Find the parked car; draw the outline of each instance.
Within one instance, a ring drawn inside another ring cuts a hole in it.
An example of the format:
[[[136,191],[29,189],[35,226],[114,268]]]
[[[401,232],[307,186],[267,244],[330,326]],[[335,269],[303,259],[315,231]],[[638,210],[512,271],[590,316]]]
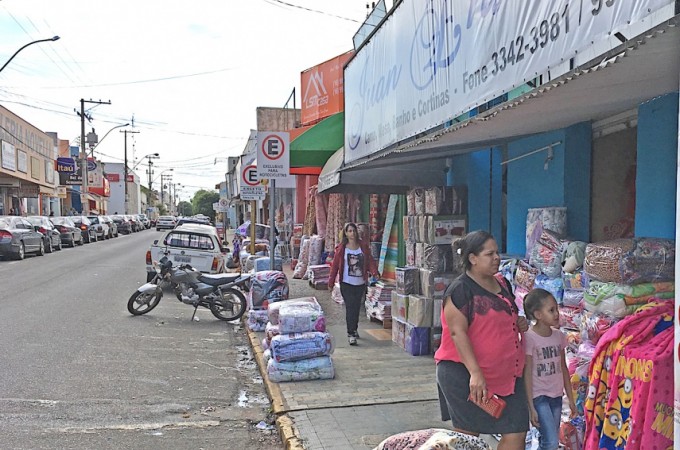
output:
[[[83,238],[84,243],[89,243],[97,241],[97,234],[95,226],[91,222],[86,216],[71,216],[74,223],[81,231]]]
[[[90,221],[95,229],[97,236],[97,240],[104,240],[109,238],[109,227],[107,223],[102,220],[100,216],[94,215],[96,216],[86,216]]]
[[[119,233],[126,234],[130,234],[132,231],[132,227],[130,222],[122,215],[115,215],[110,217],[115,223],[117,227]]]
[[[63,216],[65,217],[51,217],[50,219],[60,233],[60,235],[63,245],[73,247],[84,244],[83,237],[81,231],[69,217]]]
[[[138,216],[144,226],[145,229],[149,229],[151,226],[151,222],[149,218],[144,214],[139,214]]]
[[[35,253],[39,256],[44,255],[45,251],[44,237],[40,232],[36,231],[31,223],[26,218],[15,216],[0,216],[0,255],[4,257],[9,257],[20,260],[24,259],[26,253]]]
[[[131,215],[129,216],[132,222],[136,232],[142,231],[145,227],[143,223],[139,217],[139,215]]]
[[[60,232],[55,227],[48,217],[42,216],[30,216],[26,218],[33,226],[35,230],[43,234],[45,251],[46,253],[50,253],[54,250],[62,250],[62,242]]]
[[[156,231],[160,231],[163,229],[172,229],[176,226],[176,221],[174,217],[172,216],[161,216],[157,219],[156,226]]]
[[[175,264],[189,264],[196,269],[202,272],[211,274],[224,272],[228,249],[221,246],[216,228],[208,225],[187,224],[166,232],[160,239],[154,240],[146,254],[147,282],[154,277],[156,272],[152,262],[159,260],[167,252],[170,260]]]
[[[187,224],[196,224],[211,225],[209,218],[203,219],[204,218],[190,217],[181,217],[177,219],[175,227],[176,228],[182,225]]]
[[[109,226],[109,233],[108,238],[111,238],[118,237],[118,233],[117,224],[113,221],[111,217],[109,216],[103,215],[105,216],[100,216],[100,219]]]

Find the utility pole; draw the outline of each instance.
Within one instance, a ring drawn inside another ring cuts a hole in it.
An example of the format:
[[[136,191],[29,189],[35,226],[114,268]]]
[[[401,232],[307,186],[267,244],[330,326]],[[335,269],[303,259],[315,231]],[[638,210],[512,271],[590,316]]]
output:
[[[127,130],[119,131],[125,133],[124,146],[124,214],[128,214],[128,176],[127,155],[127,137],[128,133],[133,134],[137,134],[140,132],[138,131]]]
[[[85,115],[84,104],[87,103],[100,105],[101,104],[111,105],[111,101],[103,102],[101,101],[85,100],[81,98],[80,103],[81,108],[79,113],[81,120],[81,134],[80,138],[81,154],[81,173],[82,177],[81,190],[81,194],[82,214],[88,216],[90,211],[89,205],[88,190],[89,192],[88,167],[88,157],[85,138]]]

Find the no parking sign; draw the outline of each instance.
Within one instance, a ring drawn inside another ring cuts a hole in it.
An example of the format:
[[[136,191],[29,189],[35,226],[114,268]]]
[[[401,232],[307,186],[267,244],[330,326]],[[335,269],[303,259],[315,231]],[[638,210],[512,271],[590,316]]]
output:
[[[260,179],[270,179],[285,178],[289,176],[290,168],[289,137],[289,132],[258,132],[257,137],[257,172]]]

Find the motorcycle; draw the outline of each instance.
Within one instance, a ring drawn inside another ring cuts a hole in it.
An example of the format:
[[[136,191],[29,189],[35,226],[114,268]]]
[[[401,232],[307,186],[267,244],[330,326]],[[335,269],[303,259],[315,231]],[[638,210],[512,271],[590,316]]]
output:
[[[161,285],[164,281],[169,283],[179,301],[194,307],[192,322],[199,307],[204,307],[210,310],[215,317],[224,321],[230,321],[240,319],[246,310],[246,299],[241,290],[248,291],[251,275],[243,275],[239,273],[227,273],[211,275],[202,273],[186,263],[175,267],[166,254],[158,261],[153,261],[156,274],[152,280],[138,288],[129,299],[127,307],[131,315],[142,315],[151,311],[159,304],[163,294]]]

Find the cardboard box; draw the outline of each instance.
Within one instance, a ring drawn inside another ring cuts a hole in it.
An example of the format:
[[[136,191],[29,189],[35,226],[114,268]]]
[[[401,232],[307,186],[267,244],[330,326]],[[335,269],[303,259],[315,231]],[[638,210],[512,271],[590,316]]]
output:
[[[420,295],[410,294],[409,297],[407,314],[406,318],[408,323],[416,327],[432,327],[433,307],[433,300]]]

